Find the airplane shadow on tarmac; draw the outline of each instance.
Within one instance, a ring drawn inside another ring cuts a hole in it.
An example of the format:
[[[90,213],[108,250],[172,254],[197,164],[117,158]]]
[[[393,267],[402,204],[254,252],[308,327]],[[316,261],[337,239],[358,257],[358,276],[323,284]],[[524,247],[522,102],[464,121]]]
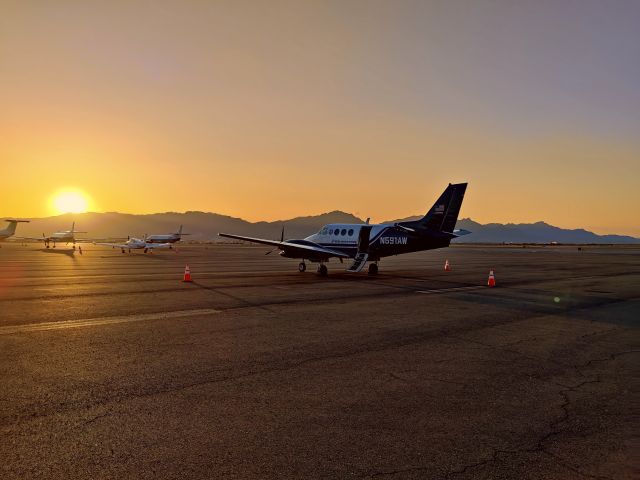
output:
[[[65,255],[71,258],[75,261],[78,261],[75,257],[75,251],[71,249],[48,249],[44,248],[39,250],[39,251],[44,253],[59,254]]]
[[[103,254],[98,257],[103,258],[114,258],[131,259],[132,257],[137,258],[146,258],[167,261],[173,258],[166,255],[151,254],[137,253],[131,252],[133,253],[128,253],[116,255]]]

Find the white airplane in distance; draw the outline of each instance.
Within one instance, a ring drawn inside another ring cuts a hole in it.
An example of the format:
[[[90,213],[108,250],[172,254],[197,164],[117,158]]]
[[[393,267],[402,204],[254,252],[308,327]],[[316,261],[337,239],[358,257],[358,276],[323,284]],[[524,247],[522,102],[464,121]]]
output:
[[[156,235],[150,235],[145,237],[146,244],[171,243],[175,243],[181,241],[181,237],[185,235],[191,235],[187,233],[182,233],[183,226],[180,225],[179,229],[176,233]]]
[[[23,240],[40,241],[44,242],[46,248],[50,248],[50,244],[53,243],[53,248],[56,248],[56,243],[63,243],[67,244],[72,243],[74,251],[76,243],[90,242],[92,240],[86,239],[75,239],[75,233],[89,233],[87,232],[75,231],[75,222],[73,222],[70,230],[52,233],[51,235],[47,236],[43,233],[42,237],[19,237]]]
[[[15,234],[16,228],[18,223],[29,223],[29,220],[22,220],[8,219],[4,221],[9,223],[8,227],[4,229],[0,230],[0,241],[9,238]]]
[[[123,255],[127,250],[130,254],[132,250],[136,250],[143,249],[145,254],[150,253],[155,249],[172,249],[172,243],[150,243],[145,240],[147,239],[129,238],[126,242],[122,243],[93,242],[95,245],[108,246],[115,248],[120,248]]]

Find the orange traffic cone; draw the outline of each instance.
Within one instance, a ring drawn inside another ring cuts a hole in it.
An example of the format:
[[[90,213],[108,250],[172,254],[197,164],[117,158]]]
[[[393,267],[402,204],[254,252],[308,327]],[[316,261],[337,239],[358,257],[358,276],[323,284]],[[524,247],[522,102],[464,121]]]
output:
[[[185,267],[183,282],[192,282],[192,280],[189,266],[187,264]]]
[[[491,270],[490,271],[487,284],[490,287],[495,287],[496,283],[495,279],[494,272],[495,271]]]
[[[448,260],[448,258],[445,262],[444,269],[446,271],[450,271],[451,269],[450,264]]]

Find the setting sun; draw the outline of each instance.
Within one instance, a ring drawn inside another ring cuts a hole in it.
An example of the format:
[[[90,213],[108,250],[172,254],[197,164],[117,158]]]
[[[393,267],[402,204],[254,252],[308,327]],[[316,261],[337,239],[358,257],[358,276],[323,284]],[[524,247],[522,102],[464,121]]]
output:
[[[87,211],[89,206],[89,201],[88,197],[84,192],[77,190],[65,189],[54,194],[52,198],[52,207],[55,212],[59,214],[70,213],[83,213]]]

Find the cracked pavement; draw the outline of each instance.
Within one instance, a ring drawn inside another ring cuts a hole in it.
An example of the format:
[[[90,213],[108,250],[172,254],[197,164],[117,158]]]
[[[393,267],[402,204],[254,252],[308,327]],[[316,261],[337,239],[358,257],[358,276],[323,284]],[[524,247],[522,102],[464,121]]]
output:
[[[533,248],[464,246],[383,260],[378,277],[345,274],[340,263],[329,264],[330,278],[296,272],[297,262],[264,255],[264,249],[238,245],[181,247],[180,254],[145,256],[87,247],[82,257],[47,254],[33,247],[6,244],[0,251],[0,373],[0,478],[270,478],[617,479],[638,477],[638,408],[640,288],[640,247],[539,247]],[[495,269],[498,285],[495,289],[482,288],[489,269]],[[39,330],[33,324],[66,321],[67,328]],[[180,282],[184,263],[190,265],[195,284]],[[444,259],[451,261],[452,272],[443,272]]]

